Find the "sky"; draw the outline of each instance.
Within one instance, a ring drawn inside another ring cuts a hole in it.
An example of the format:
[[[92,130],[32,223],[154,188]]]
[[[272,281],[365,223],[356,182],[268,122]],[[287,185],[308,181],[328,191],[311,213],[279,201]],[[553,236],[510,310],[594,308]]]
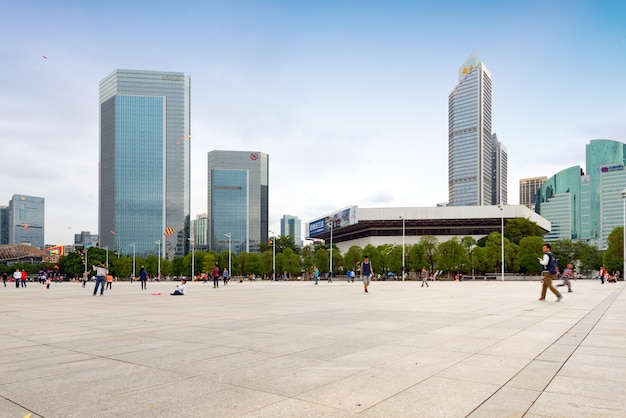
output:
[[[305,223],[346,206],[373,207],[433,206],[448,199],[448,96],[458,82],[458,69],[474,51],[492,74],[492,128],[508,151],[508,204],[519,204],[519,179],[538,176],[549,177],[566,168],[585,164],[585,146],[592,139],[609,139],[626,142],[626,2],[589,0],[449,1],[242,1],[110,1],[104,2],[3,0],[0,4],[0,205],[7,205],[14,193],[45,197],[45,244],[72,245],[75,232],[98,232],[99,81],[116,69],[179,71],[191,76],[191,218],[207,211],[207,152],[214,150],[261,151],[270,155],[269,198],[270,230],[280,233],[280,219],[286,214],[297,216]]]

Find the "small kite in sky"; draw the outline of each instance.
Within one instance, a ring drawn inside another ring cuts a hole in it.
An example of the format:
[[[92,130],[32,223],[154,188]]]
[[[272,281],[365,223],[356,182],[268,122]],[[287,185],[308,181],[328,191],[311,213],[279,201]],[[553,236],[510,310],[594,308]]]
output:
[[[46,60],[47,60],[48,57],[44,55],[41,57]]]

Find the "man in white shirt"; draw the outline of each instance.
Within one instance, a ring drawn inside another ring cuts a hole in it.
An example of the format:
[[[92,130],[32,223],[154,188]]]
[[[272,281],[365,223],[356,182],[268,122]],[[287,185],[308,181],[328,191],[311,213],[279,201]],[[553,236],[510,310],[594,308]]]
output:
[[[183,279],[180,285],[178,285],[176,289],[171,295],[184,295],[186,291],[186,281],[187,280]]]
[[[96,282],[93,294],[95,296],[97,293],[98,288],[100,285],[100,295],[104,295],[103,294],[105,283],[106,275],[108,274],[108,270],[105,266],[104,261],[101,261],[99,266],[92,266],[95,271],[96,269]]]

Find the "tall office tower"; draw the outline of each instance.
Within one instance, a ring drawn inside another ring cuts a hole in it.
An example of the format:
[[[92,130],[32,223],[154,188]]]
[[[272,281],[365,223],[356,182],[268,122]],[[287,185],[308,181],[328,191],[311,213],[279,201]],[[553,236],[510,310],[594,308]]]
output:
[[[8,206],[0,206],[0,245],[9,244],[9,210]]]
[[[208,251],[207,230],[208,232],[208,215],[205,213],[196,216],[196,218],[193,222],[193,233],[195,249],[201,251]]]
[[[133,245],[137,254],[155,254],[160,250],[163,257],[169,258],[186,254],[189,248],[190,168],[190,78],[182,73],[150,71],[116,70],[100,82],[100,155],[99,226],[100,246],[127,254],[132,252]]]
[[[491,119],[491,99],[492,95],[491,74],[474,52],[459,69],[459,82],[449,96],[449,206],[476,206],[492,204],[492,142]]]
[[[74,245],[79,245],[86,246],[84,245],[99,246],[99,238],[98,234],[93,234],[89,231],[81,231],[81,234],[74,234]]]
[[[283,215],[283,217],[281,220],[281,236],[289,236],[296,245],[300,247],[302,246],[301,229],[301,220],[297,217],[289,215]]]
[[[237,254],[243,252],[259,252],[259,243],[268,241],[268,200],[269,158],[268,154],[252,151],[210,151],[208,155],[208,236],[209,248],[219,253],[229,250],[229,244],[233,253]]]
[[[506,148],[498,139],[496,133],[493,133],[492,138],[492,198],[491,205],[507,204],[508,192],[507,182],[508,164],[508,156]]]
[[[532,210],[536,209],[535,208],[535,199],[537,192],[540,188],[547,180],[546,176],[541,177],[529,178],[519,180],[519,204],[527,207]]]
[[[9,244],[28,244],[41,249],[44,249],[44,230],[45,208],[45,199],[41,197],[37,197],[21,195],[14,195],[9,203]]]

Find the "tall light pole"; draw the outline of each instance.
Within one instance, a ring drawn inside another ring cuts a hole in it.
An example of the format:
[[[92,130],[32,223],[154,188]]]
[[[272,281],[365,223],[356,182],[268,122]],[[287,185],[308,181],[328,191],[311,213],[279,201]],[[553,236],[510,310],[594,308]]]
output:
[[[624,207],[623,212],[624,220],[623,243],[623,268],[622,273],[621,275],[623,280],[626,282],[626,188],[625,188],[621,191],[621,195],[623,199],[623,205]]]
[[[230,232],[224,235],[227,237],[229,242],[228,263],[228,271],[229,277],[232,276],[231,267],[231,245],[232,235]]]
[[[504,270],[505,266],[504,251],[504,232],[503,211],[503,205],[501,202],[498,206],[501,212],[501,269],[502,271],[501,276],[501,280],[504,281]]]
[[[406,280],[405,279],[405,220],[404,216],[401,216],[402,222],[402,281]]]
[[[276,255],[275,251],[276,245],[275,247],[276,242],[274,234],[274,232],[270,231],[269,232],[272,236],[273,259],[273,273],[272,277],[273,281],[276,281]]]
[[[195,255],[194,238],[192,237],[190,238],[189,238],[191,245],[191,280],[193,281],[195,277]]]
[[[133,249],[133,255],[132,272],[132,277],[134,280],[136,272],[135,269],[135,262],[136,258],[135,256],[136,254],[135,243],[129,244]]]
[[[329,274],[332,279],[333,265],[333,220],[331,217],[330,226],[330,249],[329,247],[330,253],[330,257]]]
[[[158,245],[158,272],[157,277],[160,282],[161,274],[161,265],[160,261],[161,255],[161,241],[159,240],[154,243]]]
[[[107,272],[109,267],[108,254],[108,246],[105,246],[104,248],[106,251],[106,266]]]

